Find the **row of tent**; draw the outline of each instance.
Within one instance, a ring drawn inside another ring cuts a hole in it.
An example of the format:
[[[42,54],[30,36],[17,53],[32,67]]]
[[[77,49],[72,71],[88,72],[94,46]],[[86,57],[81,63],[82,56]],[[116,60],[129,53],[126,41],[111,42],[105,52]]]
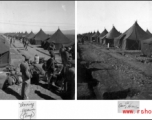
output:
[[[56,49],[59,49],[62,45],[66,46],[70,46],[74,45],[74,41],[69,40],[61,31],[59,28],[52,36],[46,35],[42,29],[40,29],[40,31],[36,34],[35,34],[32,32],[31,32],[28,34],[27,32],[23,33],[7,33],[3,35],[0,35],[0,67],[4,67],[10,64],[11,60],[10,51],[10,46],[7,40],[6,41],[6,36],[8,37],[15,38],[21,40],[19,39],[31,40],[29,41],[35,44],[40,44],[47,49],[48,49],[49,45],[52,43],[54,43],[56,47]]]
[[[125,50],[141,50],[143,54],[148,55],[146,56],[151,56],[152,54],[152,34],[148,31],[150,30],[145,31],[141,28],[137,22],[137,20],[130,28],[123,33],[120,33],[113,25],[113,27],[109,32],[105,29],[102,33],[97,32],[91,33],[92,32],[81,34],[83,35],[77,35],[80,37],[85,40],[87,40],[91,42],[96,42],[100,44],[108,44],[109,42],[110,46],[112,46]]]
[[[71,40],[64,35],[59,28],[58,29],[52,36],[48,35],[41,29],[40,30],[37,34],[34,34],[32,31],[28,34],[27,32],[23,33],[8,33],[4,34],[10,37],[13,37],[17,39],[22,39],[29,40],[31,44],[40,45],[46,49],[48,49],[48,48],[52,42],[53,43],[54,43],[56,47],[56,49],[60,49],[60,48],[62,45],[67,46],[73,45],[74,43],[75,42]]]

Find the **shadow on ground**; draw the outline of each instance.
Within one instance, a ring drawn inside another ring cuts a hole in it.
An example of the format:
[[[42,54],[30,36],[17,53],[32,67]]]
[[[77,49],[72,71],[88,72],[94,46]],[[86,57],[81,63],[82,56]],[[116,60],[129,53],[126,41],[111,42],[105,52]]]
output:
[[[22,98],[21,95],[18,95],[20,94],[10,88],[9,87],[3,90],[3,91],[7,93],[8,94],[10,94],[14,96],[19,100],[23,99]]]
[[[40,97],[47,100],[55,100],[55,99],[45,94],[44,94],[37,90],[35,90],[35,93]]]

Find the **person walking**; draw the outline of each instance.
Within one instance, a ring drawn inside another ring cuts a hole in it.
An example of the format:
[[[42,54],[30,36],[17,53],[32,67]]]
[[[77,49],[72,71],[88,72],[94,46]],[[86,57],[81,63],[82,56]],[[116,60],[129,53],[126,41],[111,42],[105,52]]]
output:
[[[12,44],[12,38],[10,38],[10,47]]]
[[[22,40],[23,46],[25,49],[25,44],[23,43],[25,43],[23,38]]]
[[[26,39],[25,46],[25,50],[28,50],[27,47],[29,45],[29,41],[27,40]]]
[[[30,71],[29,62],[30,58],[29,57],[25,57],[25,61],[20,64],[20,70],[22,74],[22,78],[23,80],[22,84],[21,95],[22,99],[27,100],[29,99],[28,94],[29,96],[30,88],[30,84],[32,75],[31,75]]]
[[[13,44],[15,44],[15,42],[16,38],[14,38]]]
[[[24,48],[26,48],[26,40],[25,39],[23,40]]]
[[[24,47],[26,51],[26,40],[24,38]]]

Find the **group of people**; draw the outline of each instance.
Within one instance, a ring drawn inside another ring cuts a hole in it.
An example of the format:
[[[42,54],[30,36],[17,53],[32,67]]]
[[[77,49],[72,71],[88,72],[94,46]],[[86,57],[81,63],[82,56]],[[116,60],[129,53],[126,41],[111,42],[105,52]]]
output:
[[[25,39],[22,39],[21,42],[22,42],[25,49],[26,50],[28,50],[27,47],[29,44],[29,40]],[[10,46],[15,43],[15,38],[10,38]]]
[[[69,47],[68,45],[67,47],[63,45],[62,46],[59,51],[60,52],[61,60],[62,58],[62,63],[60,64],[55,60],[55,56],[54,51],[55,46],[54,44],[50,46],[48,50],[50,54],[50,60],[49,58],[46,62],[46,64],[44,64],[43,68],[46,72],[46,76],[48,81],[48,87],[50,90],[50,85],[56,86],[56,80],[58,79],[56,79],[59,74],[63,79],[64,77],[64,84],[69,83],[76,82],[74,81],[70,81],[66,80],[69,78],[66,76],[71,76],[69,75],[72,73],[68,72],[71,73],[68,75],[66,75],[66,74],[69,69],[73,67],[74,70],[75,59],[74,61],[75,57],[75,50],[74,45]],[[67,89],[68,85],[72,85],[70,84],[66,85],[64,85],[64,90],[67,91],[65,90],[69,91]],[[62,86],[58,87],[58,91],[59,90],[63,89],[60,87]],[[72,86],[73,88],[71,89],[74,89],[74,86]],[[75,79],[73,78],[72,78],[73,80]]]
[[[74,45],[69,47],[67,47],[63,45],[62,46],[59,51],[61,56],[62,62],[62,64],[57,62],[55,58],[55,52],[54,54],[55,46],[53,43],[49,48],[48,50],[50,54],[50,59],[47,60],[42,67],[46,72],[45,72],[48,82],[48,87],[50,90],[50,85],[56,86],[56,79],[58,75],[64,75],[61,77],[65,77],[65,73],[67,69],[67,68],[74,67],[75,61],[74,63],[75,55],[75,49]],[[21,93],[22,99],[27,100],[29,95],[30,90],[30,86],[32,75],[30,67],[30,58],[26,56],[25,57],[25,61],[20,64],[18,68],[19,68],[19,73],[21,73],[16,75],[20,77],[19,78],[17,81],[19,82],[20,85],[22,82],[22,86]],[[27,49],[28,42],[27,44],[26,40],[24,40],[22,41],[25,48]],[[18,82],[15,82],[11,79],[9,77],[8,82],[10,82],[11,80],[12,84],[14,84]],[[15,75],[17,73],[16,71]],[[74,87],[73,85],[72,87]]]
[[[66,96],[70,99],[74,99],[75,93],[75,45],[71,46],[63,46],[63,44],[60,50],[60,53],[63,65],[64,76],[66,80],[65,84],[65,88],[68,96]]]

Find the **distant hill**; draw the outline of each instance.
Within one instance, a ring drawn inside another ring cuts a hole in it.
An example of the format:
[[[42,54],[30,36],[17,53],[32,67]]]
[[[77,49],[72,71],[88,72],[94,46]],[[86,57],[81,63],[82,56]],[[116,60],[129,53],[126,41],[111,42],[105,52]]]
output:
[[[75,35],[75,30],[60,30],[64,33],[62,34],[69,35]],[[51,35],[55,33],[57,31],[44,31],[45,33]],[[0,34],[5,34],[1,32]],[[36,34],[38,33],[33,32]]]
[[[75,30],[60,30],[64,33],[62,34],[69,35],[75,35]],[[47,34],[50,34],[51,35],[55,33],[57,31],[43,31]]]

